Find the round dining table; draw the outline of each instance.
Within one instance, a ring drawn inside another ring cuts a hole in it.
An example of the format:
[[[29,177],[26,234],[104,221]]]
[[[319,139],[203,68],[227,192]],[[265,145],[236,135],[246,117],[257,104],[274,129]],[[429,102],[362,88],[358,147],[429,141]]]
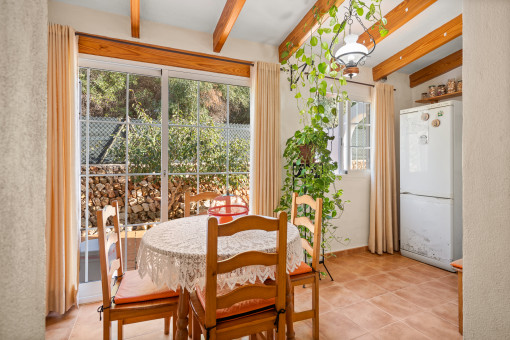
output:
[[[177,325],[177,339],[184,340],[188,339],[188,329],[189,294],[197,287],[205,288],[207,240],[207,215],[200,215],[163,222],[149,229],[144,235],[141,240],[137,255],[138,272],[142,278],[148,275],[157,287],[165,285],[170,289],[175,290],[180,289]],[[276,232],[268,232],[261,230],[251,230],[237,233],[231,236],[218,238],[218,256],[220,260],[232,257],[240,253],[249,251],[276,252]],[[226,286],[232,288],[236,285],[241,284],[254,283],[259,280],[275,279],[275,267],[257,266],[246,266],[224,274],[218,275],[218,285],[222,288]],[[303,259],[303,251],[299,231],[293,224],[288,223],[287,234],[287,273],[291,272],[297,268]],[[287,339],[293,339],[292,313],[293,309],[289,275],[287,275]]]

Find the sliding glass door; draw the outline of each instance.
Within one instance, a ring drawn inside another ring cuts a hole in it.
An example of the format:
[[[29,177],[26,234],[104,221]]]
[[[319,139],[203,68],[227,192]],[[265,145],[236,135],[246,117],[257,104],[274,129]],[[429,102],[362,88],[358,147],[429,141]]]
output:
[[[96,211],[115,201],[119,202],[124,259],[127,270],[136,269],[136,254],[141,238],[147,229],[162,221],[184,217],[183,200],[185,191],[190,190],[194,194],[206,191],[214,191],[224,195],[228,191],[249,201],[250,134],[250,90],[242,81],[207,74],[183,72],[161,68],[139,67],[114,63],[81,60],[79,74],[81,89],[80,127],[81,169],[80,283],[100,281],[100,271]],[[192,206],[192,213],[202,212],[208,205]]]

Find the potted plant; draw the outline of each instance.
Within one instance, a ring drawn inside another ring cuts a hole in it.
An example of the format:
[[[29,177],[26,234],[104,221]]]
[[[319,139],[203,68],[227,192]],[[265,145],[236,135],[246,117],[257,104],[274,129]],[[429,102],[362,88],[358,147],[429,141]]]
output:
[[[286,60],[292,48],[291,44],[287,44],[287,50],[282,53],[282,68],[291,75],[288,78],[291,90],[295,92],[295,98],[303,127],[287,140],[284,153],[285,163],[285,174],[279,206],[275,211],[290,211],[292,200],[292,193],[296,191],[300,195],[308,194],[315,199],[323,198],[322,225],[322,248],[330,249],[330,241],[337,238],[334,233],[337,227],[330,223],[332,219],[340,216],[344,209],[344,202],[341,197],[343,193],[342,189],[337,190],[334,184],[342,179],[337,173],[338,164],[332,160],[328,145],[333,138],[326,131],[338,123],[337,106],[349,98],[347,92],[340,88],[347,83],[343,71],[345,67],[333,57],[332,47],[338,44],[340,35],[345,33],[345,28],[351,18],[346,15],[341,21],[338,17],[338,8],[334,4],[328,9],[329,18],[325,19],[324,13],[314,6],[314,15],[318,29],[310,32],[311,38],[295,52],[290,61]],[[378,22],[379,31],[382,37],[388,33],[384,26],[387,22],[382,16],[380,6],[382,0],[372,0],[366,3],[360,0],[351,0],[347,9],[349,14],[355,12],[358,17],[362,16],[370,22]],[[303,237],[313,244],[313,239],[303,226],[298,226]],[[305,213],[302,207],[298,207],[298,213]],[[343,237],[340,241],[349,240]],[[312,211],[310,218],[314,218]]]

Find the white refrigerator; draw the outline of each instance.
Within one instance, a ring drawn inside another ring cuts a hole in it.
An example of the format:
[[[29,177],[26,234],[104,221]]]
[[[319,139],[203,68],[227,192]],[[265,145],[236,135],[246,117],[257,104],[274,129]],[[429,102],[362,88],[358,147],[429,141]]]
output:
[[[462,257],[462,184],[461,161],[462,103],[458,101],[449,101],[400,111],[400,242],[402,255],[451,271],[451,262]]]

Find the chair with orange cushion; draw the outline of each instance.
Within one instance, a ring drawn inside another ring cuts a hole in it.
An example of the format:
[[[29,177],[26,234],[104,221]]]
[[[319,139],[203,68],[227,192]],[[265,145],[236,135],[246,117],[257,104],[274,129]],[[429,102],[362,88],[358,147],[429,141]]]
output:
[[[118,207],[118,202],[114,201],[112,205],[105,206],[102,210],[97,211],[97,219],[99,239],[103,303],[99,311],[104,312],[103,329],[103,339],[108,340],[110,336],[111,321],[118,321],[118,339],[122,339],[123,325],[156,319],[164,318],[164,333],[169,335],[170,319],[173,316],[173,329],[175,337],[175,325],[178,300],[178,292],[172,291],[166,287],[160,288],[156,287],[148,276],[142,279],[137,271],[123,271],[122,251],[119,222]],[[115,257],[109,265],[108,252],[112,245],[115,245]],[[113,231],[108,234],[106,225],[107,221],[111,216],[113,220]],[[116,292],[112,299],[112,291]],[[113,277],[116,271],[117,275]],[[112,286],[112,277],[114,281]]]
[[[297,226],[305,226],[313,235],[313,246],[304,238],[301,239],[302,245],[305,250],[312,258],[311,267],[303,261],[299,267],[290,274],[291,288],[293,291],[295,286],[307,284],[312,284],[312,309],[305,311],[293,313],[293,321],[295,322],[307,319],[313,319],[313,330],[312,334],[314,339],[319,339],[319,276],[318,265],[320,256],[322,223],[322,206],[323,202],[321,198],[314,200],[310,195],[305,195],[298,197],[298,193],[293,193],[292,197],[291,216],[291,223]],[[315,211],[315,220],[313,224],[308,217],[297,217],[298,205],[305,204]]]
[[[267,332],[267,339],[272,339],[274,329],[276,329],[278,339],[285,339],[286,267],[287,227],[287,215],[283,211],[278,218],[272,218],[252,215],[241,217],[231,222],[219,225],[216,217],[210,217],[208,221],[206,271],[205,290],[197,289],[191,294],[190,299],[193,315],[193,340],[200,339],[200,333],[204,334],[206,339],[230,339],[248,336],[252,339],[259,333]],[[218,243],[218,237],[230,236],[246,230],[253,230],[276,231],[276,250],[273,254],[255,251],[248,251],[227,259],[218,261],[217,251]],[[260,283],[241,285],[236,287],[232,290],[218,290],[217,275],[228,273],[239,268],[252,265],[275,266],[276,270],[276,284],[268,285]]]
[[[205,192],[195,195],[192,196],[190,190],[189,190],[185,192],[184,197],[184,217],[188,217],[191,216],[191,203],[193,202],[197,202],[205,200],[211,200],[215,198],[220,195],[221,194],[219,194],[215,192]],[[207,213],[205,211],[202,215]],[[198,208],[197,206],[197,210],[198,212]]]

